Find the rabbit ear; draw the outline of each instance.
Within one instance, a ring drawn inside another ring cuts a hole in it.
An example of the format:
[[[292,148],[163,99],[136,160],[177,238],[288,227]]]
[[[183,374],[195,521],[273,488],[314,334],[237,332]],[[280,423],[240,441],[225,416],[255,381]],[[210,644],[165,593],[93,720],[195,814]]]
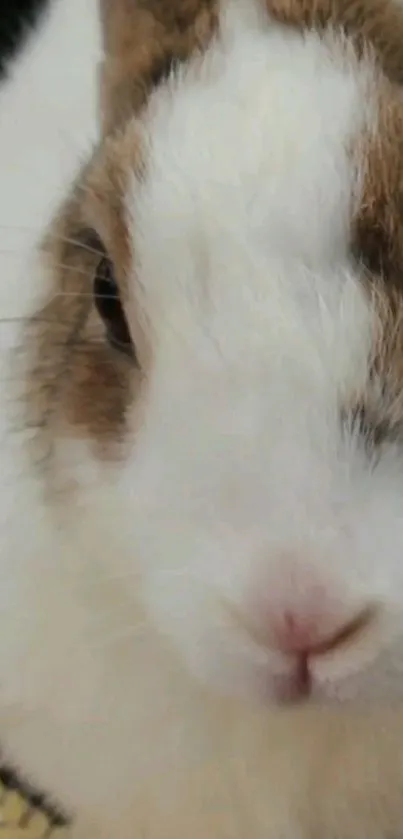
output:
[[[390,80],[399,83],[403,83],[403,3],[393,0],[325,0],[262,0],[271,16],[284,23],[300,28],[313,27],[321,30],[330,24],[342,29],[353,39],[360,54],[367,45],[372,46],[382,68]]]
[[[101,16],[105,54],[101,75],[101,97],[104,132],[109,133],[139,111],[145,103],[151,90],[167,75],[174,62],[187,60],[193,52],[208,42],[215,28],[218,10],[218,0],[151,0],[146,4],[133,0],[101,0]]]
[[[104,52],[104,57],[100,80],[102,117],[103,129],[106,134],[126,120],[133,109],[137,110],[141,105],[142,86],[140,82],[144,72],[142,65],[148,52],[151,32],[147,32],[146,17],[142,11],[137,8],[136,0],[101,0],[100,5]],[[138,86],[134,83],[138,78]]]

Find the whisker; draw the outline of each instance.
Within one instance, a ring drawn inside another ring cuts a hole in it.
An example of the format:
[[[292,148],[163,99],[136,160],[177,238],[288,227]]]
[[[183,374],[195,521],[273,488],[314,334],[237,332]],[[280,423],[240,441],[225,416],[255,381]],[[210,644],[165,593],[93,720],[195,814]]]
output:
[[[73,237],[64,236],[59,234],[48,233],[45,229],[44,234],[49,240],[56,242],[61,242],[72,245],[85,251],[95,255],[101,258],[105,255],[102,249],[93,247],[87,243]],[[42,233],[42,229],[19,227],[2,227],[0,224],[0,229],[9,232],[13,230],[23,232],[32,232],[40,234]],[[0,254],[13,254],[20,255],[20,252],[17,247],[12,249],[1,249]],[[38,250],[41,250],[41,245],[38,245]]]
[[[37,317],[23,316],[11,316],[7,317],[0,317],[0,324],[16,323],[21,322],[38,322],[56,323],[60,322],[56,319],[50,319]]]
[[[58,292],[53,295],[51,299],[53,301],[59,298],[92,298],[93,296],[92,292],[73,291],[71,292]],[[110,299],[110,296],[106,295],[99,295],[100,298]]]
[[[101,248],[96,248],[80,240],[73,237],[64,236],[60,234],[50,234],[49,237],[51,240],[63,242],[77,247],[87,252],[94,254],[100,258],[104,257],[104,253]]]
[[[22,323],[41,323],[54,324],[60,326],[67,325],[71,324],[71,321],[66,319],[61,319],[57,317],[47,317],[40,315],[36,316],[24,315],[19,316],[10,316],[0,317],[0,325],[5,324],[3,325],[21,322]]]
[[[71,271],[75,273],[90,277],[92,277],[95,271],[88,269],[80,268],[76,266],[65,263],[57,262],[52,266],[56,269],[58,268],[62,270]],[[0,255],[9,255],[19,257],[21,253],[16,249],[11,250],[0,249]]]
[[[95,271],[87,269],[79,268],[75,266],[64,263],[55,263],[53,267],[57,269],[65,270],[67,271],[71,271],[80,275],[93,278]]]

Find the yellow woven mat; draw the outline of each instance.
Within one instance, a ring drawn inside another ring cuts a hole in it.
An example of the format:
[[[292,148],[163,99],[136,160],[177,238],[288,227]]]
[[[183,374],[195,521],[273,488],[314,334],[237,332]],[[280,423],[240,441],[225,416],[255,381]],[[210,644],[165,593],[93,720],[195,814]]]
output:
[[[68,839],[68,828],[54,827],[43,813],[29,805],[19,793],[8,790],[0,783],[0,839]]]

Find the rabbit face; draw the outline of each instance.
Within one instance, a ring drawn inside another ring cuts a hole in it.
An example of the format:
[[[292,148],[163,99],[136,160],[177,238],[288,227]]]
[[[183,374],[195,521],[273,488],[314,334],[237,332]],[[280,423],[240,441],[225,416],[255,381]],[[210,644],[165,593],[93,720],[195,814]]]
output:
[[[300,35],[269,22],[253,4],[232,3],[208,16],[205,8],[195,31],[209,32],[208,45],[186,63],[158,62],[164,79],[143,103],[142,89],[108,76],[114,110],[114,131],[108,130],[57,223],[64,236],[47,248],[55,265],[55,283],[68,283],[76,295],[54,297],[52,326],[34,328],[35,364],[31,372],[31,405],[38,427],[49,399],[49,379],[60,382],[60,364],[68,371],[68,383],[58,389],[58,407],[40,433],[57,441],[52,470],[72,478],[74,496],[81,494],[87,537],[96,521],[96,556],[122,573],[129,593],[142,599],[158,630],[174,642],[192,673],[218,688],[268,701],[301,698],[342,700],[402,694],[403,635],[402,304],[400,277],[403,242],[401,216],[402,107],[399,93],[381,74],[370,56],[357,57],[352,45],[333,32]],[[137,98],[131,113],[129,91]]]

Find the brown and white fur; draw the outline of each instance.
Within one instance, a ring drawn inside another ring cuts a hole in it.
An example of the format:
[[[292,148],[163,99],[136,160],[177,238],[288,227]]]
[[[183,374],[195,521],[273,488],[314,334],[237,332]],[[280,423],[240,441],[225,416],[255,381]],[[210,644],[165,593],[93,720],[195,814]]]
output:
[[[55,0],[39,36],[31,40],[0,92],[1,367],[0,572],[0,741],[7,757],[73,814],[76,835],[123,839],[300,839],[377,839],[403,836],[403,567],[403,90],[403,7],[392,0],[100,0]],[[104,274],[118,286],[121,308],[94,300],[94,279]],[[126,334],[125,347],[110,346],[99,305],[113,337]],[[275,706],[289,698],[306,700],[285,710]]]

